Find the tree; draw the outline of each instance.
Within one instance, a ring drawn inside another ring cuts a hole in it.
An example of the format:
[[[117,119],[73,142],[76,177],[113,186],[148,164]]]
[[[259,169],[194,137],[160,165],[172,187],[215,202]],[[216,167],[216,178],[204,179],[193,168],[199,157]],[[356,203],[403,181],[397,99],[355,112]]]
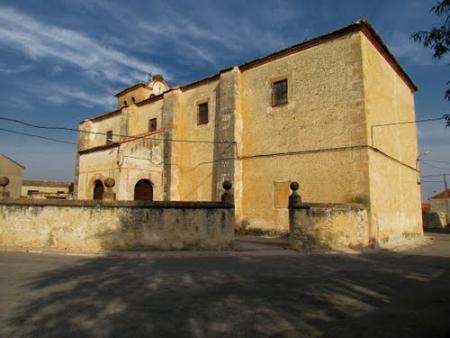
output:
[[[423,46],[432,50],[433,52],[433,58],[440,59],[449,52],[450,48],[450,0],[445,0],[438,2],[436,6],[432,7],[430,11],[440,17],[442,17],[442,21],[440,27],[432,27],[430,31],[418,31],[412,34],[411,37],[415,42],[423,44]],[[450,100],[450,89],[446,89],[445,99]],[[450,81],[448,81],[446,85],[450,85]]]

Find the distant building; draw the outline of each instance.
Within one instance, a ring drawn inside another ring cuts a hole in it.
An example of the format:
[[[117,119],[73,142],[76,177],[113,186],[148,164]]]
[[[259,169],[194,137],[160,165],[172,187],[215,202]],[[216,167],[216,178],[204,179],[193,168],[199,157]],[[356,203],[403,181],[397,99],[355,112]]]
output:
[[[0,153],[0,177],[4,176],[8,177],[10,181],[7,189],[10,193],[10,198],[19,198],[21,194],[22,179],[23,171],[25,167],[5,155]]]
[[[446,223],[449,224],[450,222],[450,189],[446,190],[448,191],[443,191],[431,197],[429,201],[430,207],[430,211],[440,213],[442,213],[446,215]]]
[[[169,88],[161,76],[156,76],[148,83],[140,83],[117,93],[117,110],[80,122],[80,128],[75,187],[78,199],[102,199],[105,178],[115,178],[114,192],[119,200],[146,199],[150,200],[209,201],[220,200],[223,180],[233,181],[236,216],[242,226],[269,229],[287,230],[289,185],[292,180],[300,182],[300,193],[304,201],[311,203],[340,203],[359,202],[369,206],[369,239],[383,243],[395,239],[422,234],[420,187],[418,183],[416,125],[395,123],[415,120],[414,97],[415,85],[372,27],[365,20],[241,65],[225,69],[214,75],[186,85]]]
[[[21,192],[23,198],[42,199],[71,199],[73,190],[73,182],[59,181],[35,180],[23,180]]]

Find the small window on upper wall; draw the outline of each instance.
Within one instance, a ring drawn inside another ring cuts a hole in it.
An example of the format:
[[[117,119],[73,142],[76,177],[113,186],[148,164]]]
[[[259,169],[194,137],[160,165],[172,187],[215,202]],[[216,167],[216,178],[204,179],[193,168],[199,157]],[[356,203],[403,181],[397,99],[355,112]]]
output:
[[[276,106],[286,104],[288,101],[288,92],[287,79],[277,81],[272,84],[272,106]]]
[[[153,118],[149,120],[149,130],[150,132],[158,130],[157,129],[157,118]]]
[[[132,102],[135,103],[136,101],[135,97],[132,97]]]
[[[128,104],[126,100],[123,102],[123,103],[124,106],[128,106]]]
[[[110,130],[106,132],[106,144],[109,144],[113,142],[113,137],[112,130]]]
[[[205,103],[200,103],[198,106],[198,117],[197,121],[198,125],[207,124],[209,121],[209,111],[208,102],[203,102]]]

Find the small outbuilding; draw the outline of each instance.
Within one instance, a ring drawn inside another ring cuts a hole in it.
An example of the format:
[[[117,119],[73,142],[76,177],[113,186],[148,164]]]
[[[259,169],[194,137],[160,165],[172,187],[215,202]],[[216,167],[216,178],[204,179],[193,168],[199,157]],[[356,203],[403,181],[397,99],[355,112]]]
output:
[[[7,187],[11,198],[19,198],[21,194],[23,171],[26,168],[20,164],[7,156],[1,153],[0,154],[0,177],[5,176],[9,178],[9,183]]]

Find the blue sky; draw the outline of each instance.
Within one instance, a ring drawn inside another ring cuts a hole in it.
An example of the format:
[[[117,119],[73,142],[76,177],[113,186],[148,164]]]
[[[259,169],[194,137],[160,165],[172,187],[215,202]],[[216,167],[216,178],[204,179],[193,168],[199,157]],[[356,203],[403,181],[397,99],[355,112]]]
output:
[[[426,29],[437,22],[437,18],[429,13],[429,8],[435,4],[436,0],[374,1],[264,1],[167,1],[41,0],[0,0],[0,97],[2,104],[0,115],[20,119],[39,124],[76,127],[81,120],[112,110],[114,106],[114,93],[134,83],[146,80],[146,73],[162,73],[171,85],[187,83],[214,73],[221,69],[253,59],[349,24],[363,17],[369,20],[419,87],[416,97],[417,119],[435,117],[449,112],[449,103],[443,99],[443,95],[448,77],[448,60],[434,61],[429,51],[409,40],[409,35],[415,30]],[[26,166],[25,177],[39,179],[72,179],[74,174],[75,146],[10,134],[0,130],[0,151]],[[450,128],[445,129],[442,121],[419,124],[419,142],[421,151],[429,151],[422,166],[424,175],[450,173]],[[67,132],[41,131],[1,121],[0,127],[76,142],[77,134]],[[443,189],[443,182],[423,182],[424,197]],[[434,176],[426,181],[439,181]]]

